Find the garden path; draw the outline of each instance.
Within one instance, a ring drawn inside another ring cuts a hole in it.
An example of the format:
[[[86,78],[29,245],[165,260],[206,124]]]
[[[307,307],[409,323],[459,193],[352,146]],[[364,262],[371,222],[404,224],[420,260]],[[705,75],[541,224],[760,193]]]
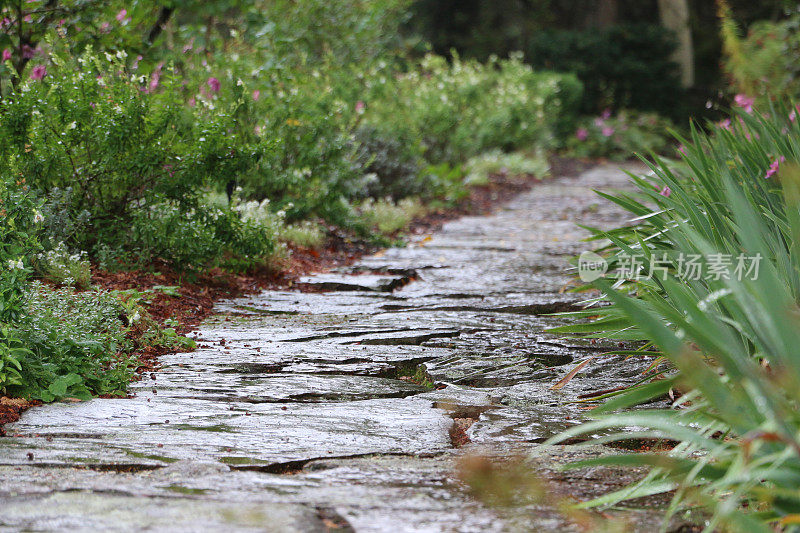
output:
[[[621,223],[623,214],[591,190],[624,187],[628,177],[614,165],[546,181],[487,217],[467,217],[449,223],[438,233],[366,258],[341,272],[313,275],[301,281],[318,292],[272,291],[220,303],[216,315],[201,325],[198,351],[164,356],[162,370],[132,385],[133,398],[55,404],[29,409],[19,422],[6,426],[8,437],[0,439],[0,530],[91,530],[250,531],[431,531],[570,530],[559,515],[534,505],[502,513],[471,499],[455,480],[454,465],[465,453],[505,457],[519,452],[545,471],[570,458],[605,453],[596,447],[580,451],[574,446],[544,447],[537,443],[576,422],[582,409],[571,401],[579,394],[633,382],[643,364],[605,356],[560,391],[549,388],[579,360],[610,348],[544,334],[543,330],[564,320],[543,315],[569,309],[581,296],[563,291],[571,282],[567,260],[588,247],[580,241],[588,234],[575,223],[609,226]],[[631,472],[593,469],[557,475],[555,489],[581,497],[600,493],[630,478]],[[640,509],[627,513],[635,528],[651,529],[653,513]]]

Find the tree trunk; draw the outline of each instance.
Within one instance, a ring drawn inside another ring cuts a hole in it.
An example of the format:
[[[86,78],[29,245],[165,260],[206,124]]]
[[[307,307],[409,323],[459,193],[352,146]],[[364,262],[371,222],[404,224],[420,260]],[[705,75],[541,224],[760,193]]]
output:
[[[694,57],[692,37],[689,22],[689,9],[688,0],[658,0],[660,16],[663,26],[673,31],[677,39],[678,46],[673,57],[674,61],[680,66],[682,83],[684,87],[690,87],[694,85]]]

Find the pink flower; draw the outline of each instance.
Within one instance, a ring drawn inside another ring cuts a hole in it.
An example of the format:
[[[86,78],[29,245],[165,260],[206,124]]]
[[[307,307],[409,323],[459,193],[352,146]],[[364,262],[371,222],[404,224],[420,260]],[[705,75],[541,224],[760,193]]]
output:
[[[779,170],[781,163],[785,162],[785,157],[780,155],[780,158],[776,158],[770,165],[764,177],[766,179],[768,179],[775,175]]]
[[[363,114],[365,110],[366,106],[366,104],[362,101],[360,100],[356,102],[355,107],[355,112],[358,114]]]
[[[752,113],[753,109],[753,105],[755,101],[754,98],[748,96],[744,94],[738,94],[734,96],[734,101],[737,106],[743,109],[748,113]]]
[[[115,17],[118,22],[121,22],[126,18],[127,14],[127,10],[125,9],[121,9]]]
[[[717,124],[721,129],[726,129],[724,130],[730,131],[732,130],[731,125],[731,121],[728,117]]]
[[[605,126],[605,122],[603,118],[599,117],[597,117],[594,121],[594,123],[596,127],[601,128]]]
[[[195,107],[196,103],[196,99],[195,97],[191,97],[187,102],[190,107]]]
[[[22,57],[25,59],[29,59],[33,58],[35,54],[35,50],[30,46],[26,44],[25,43],[22,47]]]
[[[3,50],[2,55],[2,61],[4,62],[11,59],[12,55],[11,51],[7,48]]]
[[[254,101],[258,101],[260,98],[260,90],[257,90],[257,89],[253,91],[252,96],[252,97]]]
[[[47,75],[46,67],[42,65],[38,65],[33,68],[31,73],[30,78],[34,80],[41,80]]]
[[[608,119],[611,117],[612,113],[610,108],[605,108],[601,115],[601,117],[604,119]]]
[[[182,50],[183,53],[185,54],[189,52],[193,49],[193,40],[192,40],[184,46]]]
[[[29,14],[23,17],[23,21],[26,22],[31,23],[32,21],[32,16]]]
[[[606,127],[603,127],[601,132],[604,137],[610,137],[615,134],[615,130],[614,128],[609,126],[604,126]]]
[[[797,104],[794,109],[790,112],[788,118],[793,124],[796,120],[797,116],[797,112],[800,111],[800,104]]]
[[[678,151],[684,156],[686,156],[686,149],[684,145],[680,145],[678,148]]]
[[[218,79],[214,77],[210,77],[207,81],[207,83],[211,90],[216,93],[220,91],[221,87],[221,85]]]
[[[100,31],[104,33],[108,32],[110,28],[110,24],[107,22],[103,22],[100,27]]]
[[[160,82],[160,70],[157,70],[152,74],[151,79],[149,85],[149,89],[151,92],[156,90]]]
[[[665,185],[660,191],[659,194],[662,196],[666,197],[670,197],[671,193],[671,191],[670,187]]]
[[[575,137],[580,141],[585,141],[588,139],[589,133],[587,129],[585,128],[578,128],[575,134]]]

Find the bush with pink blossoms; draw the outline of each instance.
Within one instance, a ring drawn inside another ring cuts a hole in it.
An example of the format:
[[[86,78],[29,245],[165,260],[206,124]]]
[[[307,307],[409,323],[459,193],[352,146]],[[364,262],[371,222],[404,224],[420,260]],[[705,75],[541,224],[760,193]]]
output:
[[[582,119],[572,135],[565,141],[565,153],[571,157],[623,159],[633,157],[635,153],[646,154],[650,152],[663,153],[671,144],[668,131],[672,126],[668,120],[652,113],[641,113],[624,110],[615,115],[609,109],[597,117],[587,117]]]

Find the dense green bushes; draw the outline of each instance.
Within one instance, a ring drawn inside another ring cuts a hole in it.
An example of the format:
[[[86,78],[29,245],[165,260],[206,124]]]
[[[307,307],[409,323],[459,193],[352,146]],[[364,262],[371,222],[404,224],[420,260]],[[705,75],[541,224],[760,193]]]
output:
[[[671,395],[675,399],[672,409],[615,414],[578,427],[560,438],[601,429],[625,428],[603,440],[629,439],[633,437],[675,439],[681,442],[670,453],[637,455],[599,461],[650,465],[653,471],[643,482],[597,501],[599,505],[648,494],[675,491],[668,515],[697,503],[714,511],[708,530],[771,531],[770,523],[790,523],[800,504],[800,457],[796,454],[800,446],[800,362],[797,357],[800,284],[800,259],[796,247],[800,234],[800,129],[793,108],[779,107],[763,115],[745,110],[717,126],[710,136],[694,131],[691,143],[685,140],[680,163],[652,165],[653,175],[637,178],[638,195],[607,196],[637,217],[641,224],[596,234],[613,241],[609,258],[610,280],[600,279],[595,284],[614,305],[594,308],[582,314],[600,316],[590,324],[564,328],[560,331],[593,331],[595,336],[643,343],[639,349],[623,352],[631,356],[656,358],[643,384],[609,401],[601,410],[607,412]],[[643,429],[632,433],[631,425]]]
[[[607,108],[620,109],[628,108],[643,111],[656,111],[666,116],[675,117],[680,113],[681,85],[676,66],[670,59],[675,47],[672,37],[662,26],[636,24],[616,26],[603,30],[595,29],[584,31],[548,30],[536,32],[525,52],[527,60],[536,67],[575,73],[584,85],[585,91],[581,110],[587,114],[596,114]]]
[[[504,61],[494,58],[485,64],[455,58],[449,63],[441,56],[427,55],[417,68],[399,77],[395,83],[383,89],[391,92],[373,106],[367,105],[366,120],[373,123],[390,124],[397,130],[410,129],[422,142],[423,154],[428,161],[458,163],[483,151],[495,148],[510,150],[534,146],[552,146],[558,134],[573,130],[582,86],[572,75],[533,71],[518,55]]]

